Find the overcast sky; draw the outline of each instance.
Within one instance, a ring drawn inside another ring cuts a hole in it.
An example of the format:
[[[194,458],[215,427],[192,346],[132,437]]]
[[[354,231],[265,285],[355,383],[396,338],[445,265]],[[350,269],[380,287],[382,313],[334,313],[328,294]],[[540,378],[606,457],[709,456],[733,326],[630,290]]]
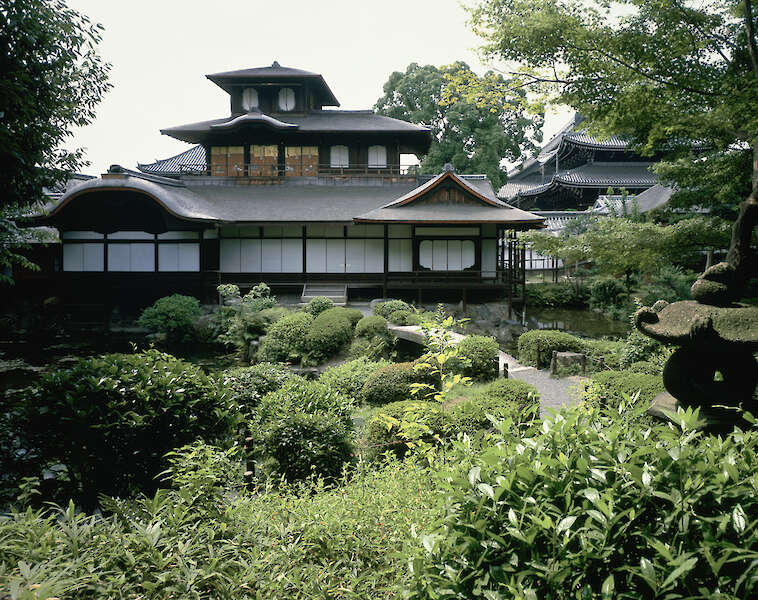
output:
[[[458,0],[384,0],[379,3],[356,0],[272,0],[265,2],[257,0],[131,0],[122,3],[111,0],[68,0],[69,5],[105,27],[99,52],[112,66],[110,81],[114,86],[99,106],[95,123],[76,131],[70,146],[85,147],[90,165],[84,172],[100,175],[113,163],[134,169],[137,163],[168,157],[191,147],[187,144],[160,134],[160,128],[229,115],[228,95],[203,76],[208,73],[269,65],[276,59],[283,65],[322,73],[344,109],[369,109],[382,94],[382,87],[391,72],[405,69],[409,63],[443,65],[462,59],[480,74],[486,70],[475,54],[479,41],[466,24],[467,14]],[[549,121],[546,133],[561,125],[569,113],[563,112]]]

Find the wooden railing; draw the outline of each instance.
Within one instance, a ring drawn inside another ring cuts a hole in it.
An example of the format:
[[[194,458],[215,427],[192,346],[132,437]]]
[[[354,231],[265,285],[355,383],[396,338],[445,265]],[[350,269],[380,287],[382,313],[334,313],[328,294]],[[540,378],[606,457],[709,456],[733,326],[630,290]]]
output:
[[[268,179],[294,176],[303,177],[369,177],[392,178],[407,176],[415,176],[419,165],[411,165],[401,164],[382,166],[377,166],[366,164],[351,164],[347,166],[334,166],[330,164],[308,164],[291,165],[251,163],[247,164],[215,165],[209,166],[205,163],[185,163],[179,165],[179,171],[186,175],[258,178]]]

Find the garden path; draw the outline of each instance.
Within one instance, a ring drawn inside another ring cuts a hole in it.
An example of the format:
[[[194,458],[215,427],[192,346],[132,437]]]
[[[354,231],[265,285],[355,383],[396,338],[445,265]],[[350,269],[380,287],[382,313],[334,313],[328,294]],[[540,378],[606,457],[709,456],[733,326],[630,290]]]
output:
[[[507,364],[508,376],[513,378],[522,380],[536,387],[540,395],[540,411],[542,416],[546,415],[548,409],[556,409],[573,402],[572,388],[576,387],[581,381],[582,377],[574,376],[558,379],[552,378],[547,370],[539,370],[533,367],[523,365],[513,356],[501,350],[499,354],[500,373],[503,373],[504,368]],[[403,326],[388,324],[389,329],[396,337],[410,341],[423,344],[426,336],[420,326]],[[456,333],[450,332],[451,339],[456,343],[462,340],[466,336]]]

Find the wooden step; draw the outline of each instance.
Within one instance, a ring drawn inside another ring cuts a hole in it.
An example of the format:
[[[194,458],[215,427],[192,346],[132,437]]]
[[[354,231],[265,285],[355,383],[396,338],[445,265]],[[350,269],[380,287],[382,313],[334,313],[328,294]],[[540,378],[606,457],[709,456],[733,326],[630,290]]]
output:
[[[320,296],[328,298],[338,305],[347,303],[347,283],[313,283],[304,285],[301,297],[301,302],[305,303],[309,302],[312,298]]]

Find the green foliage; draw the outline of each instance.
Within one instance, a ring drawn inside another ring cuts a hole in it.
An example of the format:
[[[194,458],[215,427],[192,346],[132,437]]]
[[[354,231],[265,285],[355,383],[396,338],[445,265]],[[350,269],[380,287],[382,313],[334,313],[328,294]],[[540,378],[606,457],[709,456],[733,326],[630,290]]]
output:
[[[285,384],[297,378],[285,365],[262,362],[251,366],[235,368],[224,371],[221,375],[221,380],[225,391],[230,401],[249,411],[256,405],[261,397],[280,388]]]
[[[498,373],[498,363],[497,363],[499,348],[495,338],[477,335],[468,335],[456,345],[457,353],[456,359],[462,362],[462,374],[476,381],[487,381],[496,378]]]
[[[350,322],[352,327],[355,327],[360,320],[364,317],[363,313],[360,309],[343,308],[343,313],[347,318]]]
[[[47,507],[44,511],[15,511],[0,518],[0,589],[25,600],[48,598],[220,598],[232,600],[259,598],[322,598],[325,590],[339,590],[347,597],[365,600],[398,596],[410,577],[404,559],[405,550],[413,541],[408,532],[425,528],[440,512],[440,502],[430,476],[413,464],[389,463],[380,468],[360,469],[353,477],[330,489],[319,483],[245,492],[234,478],[224,487],[229,459],[216,451],[197,448],[185,453],[187,469],[173,481],[173,489],[160,491],[154,496],[113,504],[107,513],[93,517],[70,508]]]
[[[204,374],[198,367],[153,349],[132,355],[116,354],[80,360],[71,368],[44,374],[36,386],[19,392],[4,410],[6,418],[11,417],[12,436],[9,440],[9,449],[24,449],[20,472],[41,476],[44,472],[45,498],[72,497],[89,508],[95,505],[98,494],[125,496],[142,491],[149,492],[155,489],[155,476],[167,466],[163,454],[199,438],[209,441],[221,440],[234,431],[239,417],[238,407],[226,401],[216,381]]]
[[[372,460],[389,453],[398,458],[403,458],[414,445],[421,443],[431,443],[440,441],[446,432],[446,421],[440,402],[417,400],[404,400],[391,402],[377,409],[372,417],[368,420],[361,446],[365,458]]]
[[[387,320],[384,317],[376,315],[362,317],[355,326],[355,335],[360,337],[371,338],[377,336],[388,336]]]
[[[306,337],[314,321],[313,317],[305,312],[294,312],[286,315],[276,321],[269,326],[258,350],[258,360],[264,362],[295,362],[301,359],[309,349],[306,341]]]
[[[501,75],[491,71],[482,76],[475,74],[465,63],[458,61],[451,65],[440,67],[411,63],[404,72],[393,72],[384,86],[384,96],[377,101],[375,109],[381,114],[429,127],[432,131],[433,141],[429,153],[421,163],[421,172],[438,174],[446,163],[451,163],[458,173],[486,173],[496,190],[505,182],[506,172],[501,166],[505,159],[511,161],[518,159],[521,154],[535,149],[534,141],[542,124],[542,117],[526,115],[526,94]],[[476,89],[476,98],[470,97],[465,91]]]
[[[603,2],[588,2],[579,9],[573,3],[548,0],[483,0],[472,8],[472,25],[485,41],[484,53],[497,62],[516,62],[529,66],[522,69],[524,83],[548,101],[570,106],[589,119],[593,132],[603,136],[624,135],[638,152],[651,156],[665,151],[664,161],[657,169],[665,183],[674,182],[680,191],[671,200],[679,206],[704,206],[734,212],[737,200],[750,194],[752,172],[751,157],[758,131],[758,63],[750,59],[755,43],[755,11],[747,12],[751,5],[734,1],[683,5],[677,0],[624,2],[621,18]]]
[[[625,287],[620,281],[610,278],[602,278],[593,282],[590,287],[590,306],[597,309],[619,304],[625,297],[626,291]]]
[[[476,402],[482,404],[488,401],[503,402],[507,402],[515,404],[521,410],[530,407],[539,401],[539,392],[534,386],[521,380],[508,378],[503,378],[495,381],[487,385],[475,398]]]
[[[219,336],[219,341],[236,346],[246,359],[250,358],[250,345],[264,333],[269,326],[289,311],[283,307],[276,307],[277,299],[270,295],[270,287],[262,282],[252,288],[244,297],[240,298],[240,291],[237,285],[231,284],[222,284],[216,288],[225,305],[219,306],[219,312],[222,332]]]
[[[641,361],[647,361],[659,365],[661,369],[671,353],[671,350],[659,342],[641,333],[634,327],[628,335],[621,350],[620,367],[627,368],[633,363]]]
[[[197,320],[202,314],[198,300],[194,297],[175,294],[170,296],[161,298],[143,311],[138,320],[139,325],[155,332],[165,333],[169,341],[176,342],[187,342],[193,339],[195,331],[194,327]]]
[[[333,307],[334,305],[333,301],[329,298],[321,296],[316,296],[309,301],[304,310],[312,315],[316,317],[321,313]]]
[[[643,409],[588,409],[584,407],[569,408],[523,434],[505,425],[484,450],[458,443],[452,462],[459,465],[440,475],[450,511],[433,532],[420,536],[417,556],[409,558],[414,578],[410,599],[492,597],[576,599],[581,598],[712,598],[714,589],[731,598],[753,597],[758,589],[753,562],[758,540],[754,525],[758,507],[753,475],[758,453],[758,431],[736,431],[726,436],[712,436],[696,430],[697,414],[680,412],[674,427],[663,424],[640,427]]]
[[[389,300],[384,302],[376,303],[373,309],[373,314],[388,319],[391,314],[397,311],[406,311],[411,312],[412,310],[411,306],[400,300]]]
[[[391,364],[381,368],[369,375],[360,394],[362,401],[374,405],[381,405],[410,399],[412,394],[412,384],[417,383],[427,384],[433,388],[438,390],[440,383],[438,375],[432,373],[430,368],[416,368],[414,363],[407,362]]]
[[[691,299],[690,289],[697,276],[696,274],[688,274],[684,272],[679,268],[674,266],[666,265],[650,278],[636,295],[640,303],[644,306],[652,306],[657,300],[663,300],[670,303],[678,301]]]
[[[599,369],[601,359],[606,367],[613,369],[619,369],[621,364],[621,356],[624,345],[623,341],[614,340],[605,340],[581,339],[583,347],[583,352],[587,355],[588,359],[587,370],[592,371]]]
[[[645,373],[633,372],[605,371],[593,375],[582,395],[583,401],[606,406],[619,406],[627,398],[632,397],[639,393],[639,401],[647,407],[653,399],[657,395],[665,390],[660,374],[651,375]]]
[[[403,326],[412,324],[409,321],[414,313],[408,310],[396,310],[389,315],[387,319],[390,323],[397,325]]]
[[[640,373],[657,376],[661,376],[662,370],[660,366],[654,363],[647,361],[638,361],[632,363],[627,367],[627,371],[635,373]]]
[[[553,351],[562,351],[581,352],[585,349],[581,339],[563,332],[550,330],[534,330],[523,333],[518,339],[518,345],[519,361],[524,364],[544,368],[549,367]]]
[[[357,402],[362,399],[361,392],[366,381],[371,374],[378,370],[391,364],[385,360],[374,361],[361,357],[328,369],[323,373],[319,379],[320,382],[341,394]]]
[[[335,353],[352,338],[353,328],[344,308],[335,307],[327,309],[319,314],[310,326],[306,335],[305,344],[308,349],[307,358],[310,363],[319,364]]]
[[[301,380],[288,382],[278,390],[270,393],[263,397],[250,422],[250,436],[253,455],[268,473],[283,477],[289,481],[307,478],[312,474],[332,479],[338,476],[351,455],[350,432],[352,428],[351,414],[353,402],[322,383]]]
[[[579,284],[565,284],[539,283],[526,285],[526,301],[529,306],[560,307],[572,307],[583,308],[588,305],[589,297],[589,291],[586,286]]]

